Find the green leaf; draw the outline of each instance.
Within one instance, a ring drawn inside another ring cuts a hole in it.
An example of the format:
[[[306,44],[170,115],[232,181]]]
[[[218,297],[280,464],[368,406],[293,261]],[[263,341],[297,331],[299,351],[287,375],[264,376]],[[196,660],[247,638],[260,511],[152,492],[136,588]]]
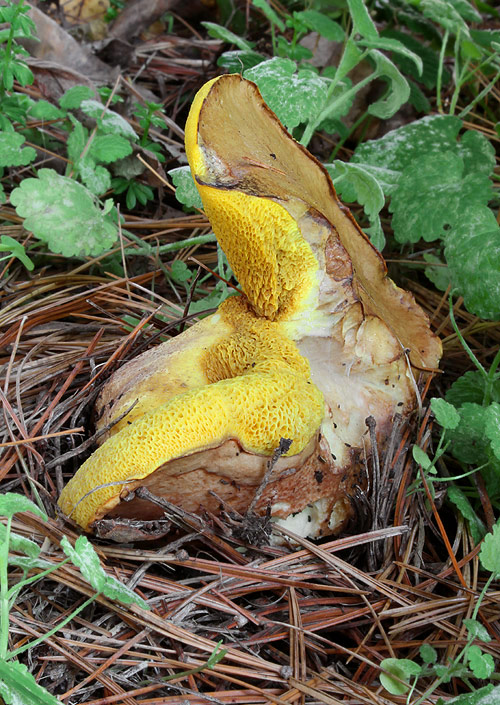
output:
[[[500,403],[493,402],[487,407],[486,412],[485,434],[490,440],[492,450],[496,457],[500,460]]]
[[[440,697],[435,705],[496,705],[500,700],[500,685],[495,688],[493,684],[490,684],[472,692],[463,694],[445,701]]]
[[[406,47],[404,44],[396,39],[385,37],[377,37],[357,40],[358,45],[370,48],[386,51],[394,52],[403,56],[407,59],[413,62],[417,70],[418,77],[423,73],[423,62],[420,56]]]
[[[95,98],[95,92],[91,87],[84,85],[75,85],[67,91],[64,94],[58,101],[62,109],[78,109],[84,100],[93,99]]]
[[[436,87],[439,63],[439,56],[435,51],[412,35],[390,28],[383,31],[380,36],[398,40],[403,44],[411,51],[419,56],[422,61],[422,73],[420,74],[414,62],[401,54],[395,54],[392,59],[398,66],[404,75],[409,76],[422,83],[428,90],[432,90]],[[447,85],[451,78],[450,72],[443,66],[442,75],[442,85]]]
[[[483,679],[489,678],[495,669],[493,657],[487,653],[483,653],[479,646],[473,645],[467,649],[467,661],[476,678]]]
[[[459,510],[464,518],[468,521],[472,537],[476,546],[482,539],[486,532],[486,527],[474,510],[468,498],[460,488],[453,484],[448,487],[447,497]]]
[[[18,60],[13,60],[11,64],[12,71],[14,76],[21,86],[31,85],[34,81],[34,77],[32,72],[28,66],[25,63]]]
[[[109,171],[105,168],[99,165],[96,165],[93,159],[87,154],[84,158],[79,161],[77,167],[82,180],[91,193],[97,196],[105,193],[111,186],[111,176]]]
[[[482,22],[482,17],[480,13],[474,8],[468,0],[448,0],[448,3],[451,4],[463,19],[469,22],[474,23]]]
[[[0,167],[24,166],[32,162],[36,157],[36,150],[31,147],[20,148],[25,141],[25,136],[16,132],[0,132]]]
[[[127,587],[111,576],[107,575],[101,565],[97,554],[91,544],[85,536],[80,536],[76,541],[73,548],[66,536],[61,541],[61,546],[64,552],[80,570],[83,576],[99,594],[102,594],[108,598],[113,600],[117,600],[125,604],[136,604],[145,609],[149,609],[148,604],[140,597]]]
[[[486,418],[486,409],[478,404],[470,403],[465,403],[460,408],[460,422],[458,426],[447,433],[447,438],[451,440],[451,449],[454,456],[463,462],[478,465],[488,461],[487,451],[489,446],[489,442],[484,433]]]
[[[16,551],[21,552],[30,558],[38,558],[41,550],[39,546],[34,542],[13,532],[10,532],[9,541],[9,551]],[[0,522],[0,543],[3,543],[7,537],[7,528]],[[9,563],[11,557],[9,555]]]
[[[420,646],[419,651],[420,656],[423,662],[428,665],[436,663],[437,659],[437,652],[435,648],[429,644],[424,643]]]
[[[61,110],[48,101],[42,100],[38,100],[30,107],[29,112],[30,117],[43,120],[52,120],[64,118],[67,112]]]
[[[421,238],[428,242],[441,238],[446,238],[456,225],[463,222],[471,204],[483,205],[488,203],[493,194],[491,180],[483,173],[464,174],[464,161],[456,154],[450,151],[422,155],[403,171],[399,185],[393,195],[389,209],[394,214],[392,222],[395,237],[398,242],[418,242]],[[448,264],[452,266],[447,253]]]
[[[498,522],[493,528],[492,533],[488,533],[484,538],[479,556],[482,567],[496,576],[500,576],[500,525]]]
[[[472,205],[466,208],[459,207],[459,217],[455,219],[454,226],[447,236],[445,243],[445,253],[448,263],[453,284],[464,298],[466,307],[470,312],[487,319],[500,319],[500,278],[497,274],[500,270],[500,228],[492,211],[484,205]],[[456,202],[444,206],[452,209]],[[483,179],[488,178],[483,175],[477,175]],[[486,188],[480,192],[486,194]],[[480,195],[475,191],[475,196]]]
[[[423,259],[431,265],[425,268],[425,274],[429,280],[433,282],[437,289],[443,291],[447,290],[451,283],[451,277],[448,266],[440,258],[433,254],[428,252],[423,252]]]
[[[285,32],[286,27],[284,23],[278,15],[270,5],[264,0],[252,0],[252,5],[257,8],[260,9],[265,16],[272,24],[276,25],[281,32]]]
[[[173,169],[168,172],[176,188],[176,197],[179,202],[188,207],[203,209],[203,205],[199,193],[191,175],[191,171],[189,166],[184,166]]]
[[[60,705],[60,701],[54,696],[36,682],[34,676],[30,673],[25,665],[15,661],[10,661],[0,660],[0,695],[6,705]]]
[[[363,0],[346,0],[350,11],[354,31],[365,38],[378,38],[378,32],[374,23],[370,16],[365,4]]]
[[[428,470],[432,466],[432,462],[427,453],[423,449],[416,445],[414,445],[412,449],[412,456],[416,463],[422,466],[424,470]]]
[[[73,125],[73,128],[68,137],[67,142],[67,149],[68,159],[72,162],[74,166],[77,166],[80,157],[85,147],[88,137],[88,132],[81,122],[77,120],[74,116],[70,114],[69,118]]]
[[[40,239],[46,242],[52,251],[68,256],[98,255],[110,248],[117,238],[117,227],[100,209],[90,191],[70,178],[59,175],[51,169],[40,169],[37,178],[28,178],[23,180],[20,186],[12,191],[11,202],[15,207],[18,215],[24,218],[24,227]]]
[[[7,493],[0,495],[0,516],[11,517],[20,512],[30,512],[40,517],[45,520],[47,520],[47,515],[36,505],[30,500],[24,496],[19,494],[7,492]]]
[[[470,402],[482,405],[486,390],[486,377],[479,371],[468,371],[456,380],[446,392],[446,400],[457,407],[466,402]],[[491,391],[491,397],[493,401],[500,402],[500,378],[493,383]]]
[[[451,430],[457,428],[460,422],[460,415],[456,408],[453,405],[441,398],[431,398],[431,408],[437,422],[445,429],[449,429]]]
[[[81,102],[80,109],[87,115],[95,119],[102,131],[111,134],[120,135],[134,141],[138,139],[138,135],[126,119],[114,111],[107,108],[97,100],[90,100],[88,99]]]
[[[190,279],[193,274],[192,270],[188,267],[184,261],[180,260],[175,260],[171,266],[171,275],[175,282],[180,283],[184,283]]]
[[[370,58],[375,62],[376,68],[372,78],[378,77],[388,83],[388,89],[384,96],[368,107],[368,112],[373,115],[381,119],[387,119],[393,116],[408,99],[410,94],[409,84],[394,64],[383,54],[377,50],[371,50],[369,53]]]
[[[90,148],[90,155],[98,162],[110,163],[126,157],[132,153],[132,147],[129,140],[117,135],[108,134],[95,136]]]
[[[297,66],[293,60],[276,57],[268,61],[263,62],[251,69],[244,72],[245,78],[254,81],[258,86],[266,103],[276,114],[282,123],[289,129],[293,128],[317,116],[325,102],[330,81],[319,76],[313,74],[308,70],[297,70]]]
[[[381,683],[388,692],[394,695],[403,695],[408,692],[410,686],[398,681],[403,681],[408,682],[411,676],[418,676],[421,672],[421,667],[413,661],[408,659],[386,658],[381,663],[381,667],[400,680],[398,680],[385,673],[381,672],[379,676]]]
[[[240,37],[225,27],[215,23],[206,21],[200,23],[206,28],[209,35],[214,38],[219,39],[227,43],[236,45],[240,50],[247,51],[251,50],[253,48],[254,44]]]
[[[217,65],[225,68],[232,73],[239,73],[256,65],[265,60],[265,56],[253,51],[245,51],[236,50],[224,52],[217,61]]]
[[[20,260],[26,268],[31,272],[34,268],[34,264],[26,253],[23,245],[10,236],[2,235],[0,238],[0,252],[7,252],[11,256]]]
[[[365,163],[399,172],[412,165],[417,158],[424,155],[439,153],[456,147],[456,140],[462,124],[460,119],[454,116],[438,116],[425,117],[388,133],[382,138],[365,142],[358,146],[351,161]]]
[[[344,40],[345,33],[341,26],[329,17],[321,12],[310,9],[302,11],[296,12],[293,15],[308,28],[311,30],[316,32],[330,41],[341,42]]]
[[[446,0],[421,0],[420,4],[420,8],[424,15],[429,18],[453,34],[457,34],[460,30],[467,37],[469,34],[468,27],[457,10],[453,7],[453,3]]]
[[[492,639],[487,630],[480,622],[475,619],[464,619],[463,623],[468,631],[470,636],[483,642],[487,643],[491,641]]]
[[[464,165],[464,173],[469,174],[475,172],[479,172],[489,176],[493,173],[496,163],[495,154],[495,150],[492,143],[481,133],[475,130],[468,130],[463,135],[457,147],[457,153],[463,159]]]

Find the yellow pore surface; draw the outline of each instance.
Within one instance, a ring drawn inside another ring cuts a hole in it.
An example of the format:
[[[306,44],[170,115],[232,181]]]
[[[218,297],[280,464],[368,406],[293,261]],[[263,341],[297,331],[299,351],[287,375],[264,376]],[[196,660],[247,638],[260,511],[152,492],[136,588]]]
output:
[[[281,333],[279,325],[257,319],[250,313],[245,312],[245,302],[237,298],[228,301],[220,309],[222,320],[234,322],[234,332],[206,351],[204,366],[212,383],[173,397],[169,402],[149,412],[113,436],[86,461],[64,489],[59,501],[61,509],[87,530],[90,523],[117,504],[122,486],[115,484],[144,478],[168,461],[217,445],[230,438],[236,438],[246,450],[270,456],[279,445],[281,437],[294,440],[288,455],[299,453],[308,443],[321,424],[324,412],[323,396],[310,380],[308,363],[299,353],[294,343]],[[165,472],[176,472],[173,463]]]
[[[297,223],[282,205],[268,198],[254,196],[234,190],[226,190],[198,184],[198,188],[206,212],[218,240],[243,290],[257,315],[274,320],[289,319],[300,312],[305,302],[310,300],[310,292],[317,284],[318,263],[309,244],[303,237]]]

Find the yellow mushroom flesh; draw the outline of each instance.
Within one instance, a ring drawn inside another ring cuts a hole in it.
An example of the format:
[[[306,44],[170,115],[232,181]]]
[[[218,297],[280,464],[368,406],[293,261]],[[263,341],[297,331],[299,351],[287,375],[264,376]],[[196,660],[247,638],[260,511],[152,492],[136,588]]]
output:
[[[255,85],[237,76],[225,76],[208,83],[195,98],[186,127],[186,151],[208,217],[245,294],[228,300],[212,315],[178,337],[137,358],[113,375],[97,404],[101,428],[136,404],[66,486],[60,498],[60,507],[88,531],[101,516],[155,517],[159,511],[140,502],[121,502],[132,490],[141,485],[191,511],[220,511],[220,500],[244,514],[264,476],[269,458],[284,437],[293,440],[289,453],[278,461],[255,510],[263,514],[268,504],[275,520],[292,520],[304,535],[315,536],[336,531],[350,513],[348,494],[362,479],[364,456],[370,448],[364,419],[374,416],[381,444],[388,435],[395,412],[407,415],[415,406],[414,374],[408,360],[417,368],[435,368],[440,358],[440,345],[412,296],[396,287],[386,276],[385,263],[338,201],[325,169],[290,137],[262,100]]]

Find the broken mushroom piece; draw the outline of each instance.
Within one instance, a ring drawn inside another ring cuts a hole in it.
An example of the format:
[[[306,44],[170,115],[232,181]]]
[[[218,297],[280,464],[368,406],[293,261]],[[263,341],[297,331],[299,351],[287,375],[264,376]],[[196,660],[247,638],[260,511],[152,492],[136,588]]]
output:
[[[364,420],[374,416],[379,444],[388,437],[395,412],[408,416],[416,404],[415,373],[436,369],[441,355],[440,341],[430,331],[428,319],[409,293],[400,289],[387,277],[385,263],[336,196],[330,177],[322,165],[290,136],[264,102],[256,86],[238,75],[225,75],[207,83],[195,97],[186,126],[186,151],[194,178],[215,233],[244,292],[225,301],[216,312],[177,337],[141,355],[117,371],[104,388],[97,405],[100,429],[133,407],[110,431],[107,438],[65,487],[59,502],[61,509],[89,532],[99,519],[125,518],[148,521],[161,517],[161,508],[132,494],[140,485],[188,511],[218,513],[229,506],[244,515],[257,493],[252,509],[263,516],[269,506],[272,518],[304,536],[315,537],[336,532],[351,514],[350,492],[363,481],[370,440]],[[269,460],[284,438],[292,441],[290,448],[269,470]]]

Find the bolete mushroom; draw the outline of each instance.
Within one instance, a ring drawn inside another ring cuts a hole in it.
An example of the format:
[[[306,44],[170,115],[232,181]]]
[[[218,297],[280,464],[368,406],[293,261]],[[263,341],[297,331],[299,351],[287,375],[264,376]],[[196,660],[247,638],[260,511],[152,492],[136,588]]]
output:
[[[395,412],[410,415],[416,404],[415,374],[435,369],[440,359],[441,343],[430,331],[428,319],[411,294],[397,287],[388,277],[383,259],[359,228],[347,208],[339,202],[327,171],[307,150],[293,140],[263,100],[256,85],[236,75],[226,75],[208,82],[195,97],[186,126],[186,150],[192,173],[213,228],[244,293],[227,299],[216,312],[175,338],[143,354],[118,370],[106,385],[96,405],[101,429],[133,406],[70,481],[58,501],[62,510],[89,532],[103,516],[150,520],[161,515],[159,507],[141,498],[124,501],[140,485],[186,510],[220,512],[221,503],[245,514],[282,439],[292,440],[289,451],[274,463],[252,509],[263,515],[269,506],[273,520],[283,522],[304,536],[315,537],[336,532],[351,514],[350,492],[366,473],[365,460],[371,444],[364,420],[374,416],[380,445],[388,437]]]

